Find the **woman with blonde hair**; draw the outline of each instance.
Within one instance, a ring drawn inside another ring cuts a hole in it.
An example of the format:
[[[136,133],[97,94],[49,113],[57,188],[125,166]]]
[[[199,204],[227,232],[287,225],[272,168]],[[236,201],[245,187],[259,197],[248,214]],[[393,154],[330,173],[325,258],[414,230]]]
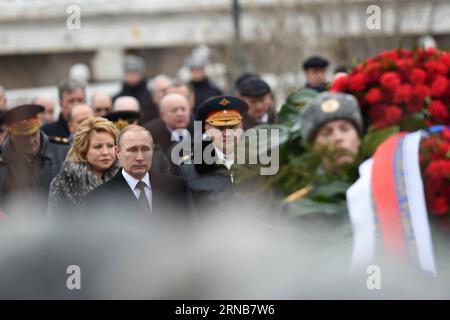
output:
[[[117,136],[119,132],[113,123],[103,118],[95,117],[84,121],[78,128],[73,138],[73,142],[59,173],[53,180],[50,186],[48,202],[48,209],[47,214],[50,218],[66,216],[76,214],[83,209],[83,201],[88,192],[89,192],[115,175],[120,167],[116,155],[115,149]]]

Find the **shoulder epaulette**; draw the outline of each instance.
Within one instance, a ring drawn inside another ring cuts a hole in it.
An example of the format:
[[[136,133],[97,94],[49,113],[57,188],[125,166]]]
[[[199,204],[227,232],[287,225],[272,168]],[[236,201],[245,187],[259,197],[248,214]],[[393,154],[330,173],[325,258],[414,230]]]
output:
[[[53,136],[48,139],[52,142],[62,144],[69,144],[69,139],[65,137]]]

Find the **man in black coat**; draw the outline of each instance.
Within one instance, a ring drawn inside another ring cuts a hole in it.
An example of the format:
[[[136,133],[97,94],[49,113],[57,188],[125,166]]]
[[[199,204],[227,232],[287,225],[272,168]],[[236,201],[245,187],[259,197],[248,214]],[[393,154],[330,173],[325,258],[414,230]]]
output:
[[[307,82],[305,87],[312,89],[320,93],[326,91],[328,87],[327,78],[327,69],[330,63],[325,58],[318,56],[312,56],[304,61],[303,66],[305,73]]]
[[[123,129],[118,137],[117,154],[123,166],[116,176],[90,192],[85,202],[88,215],[95,217],[102,217],[106,215],[122,220],[152,221],[161,218],[189,218],[192,214],[192,200],[183,180],[177,177],[150,171],[152,165],[153,141],[150,133],[143,127],[136,125],[130,125]]]
[[[202,122],[202,127],[204,140],[201,147],[202,155],[201,161],[197,161],[195,153],[198,146],[194,146],[194,152],[190,158],[186,158],[180,166],[180,174],[186,181],[193,197],[195,208],[205,214],[220,213],[227,209],[235,196],[235,184],[234,169],[236,162],[235,148],[242,132],[242,123],[243,115],[248,109],[248,105],[244,100],[230,96],[220,96],[208,100],[201,106],[196,116],[196,120]],[[205,156],[210,156],[212,159],[206,159]]]
[[[72,108],[76,105],[85,103],[85,90],[84,85],[73,79],[69,79],[61,82],[58,88],[60,102],[61,112],[57,121],[48,124],[42,125],[42,131],[51,139],[59,141],[70,137],[71,133],[68,123],[69,121],[69,115]]]
[[[212,97],[219,96],[223,94],[222,90],[217,87],[207,76],[205,70],[207,63],[208,62],[204,59],[196,57],[191,57],[187,64],[190,70],[191,74],[191,78],[190,85],[194,88],[195,100],[194,113],[197,113],[200,106],[208,99]]]
[[[52,180],[57,174],[68,150],[68,145],[54,143],[39,129],[40,123],[37,114],[44,111],[44,107],[37,105],[22,105],[9,110],[3,117],[8,133],[8,137],[2,146],[2,161],[0,161],[0,210],[4,209],[9,215],[19,211],[18,206],[23,204],[32,205],[33,210],[26,212],[28,216],[44,216],[47,204],[49,187]]]
[[[276,120],[276,109],[271,88],[265,81],[258,76],[250,76],[239,82],[237,86],[239,97],[243,99],[248,104],[249,110],[243,116],[243,130],[245,131],[258,125],[263,124],[273,124]]]
[[[142,116],[140,120],[142,123],[149,121],[158,117],[158,108],[153,103],[151,94],[147,87],[147,82],[144,77],[145,71],[145,63],[143,58],[133,55],[129,55],[125,57],[124,64],[124,72],[125,76],[121,91],[114,95],[113,101],[120,97],[127,96],[132,96],[138,100],[140,109]]]

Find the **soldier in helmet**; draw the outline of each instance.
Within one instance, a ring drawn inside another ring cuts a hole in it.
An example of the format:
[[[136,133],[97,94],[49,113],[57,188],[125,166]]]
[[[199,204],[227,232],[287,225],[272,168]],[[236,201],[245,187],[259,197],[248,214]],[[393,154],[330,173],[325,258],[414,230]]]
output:
[[[38,214],[40,212],[45,213],[50,183],[59,171],[68,150],[67,145],[55,143],[51,142],[47,136],[40,129],[40,122],[37,114],[44,111],[44,106],[30,104],[28,105],[22,105],[11,109],[4,114],[2,119],[6,126],[8,137],[2,146],[2,155],[3,159],[0,165],[0,207],[4,208],[7,213],[15,207],[20,202],[31,199],[38,201],[33,203],[33,207]]]

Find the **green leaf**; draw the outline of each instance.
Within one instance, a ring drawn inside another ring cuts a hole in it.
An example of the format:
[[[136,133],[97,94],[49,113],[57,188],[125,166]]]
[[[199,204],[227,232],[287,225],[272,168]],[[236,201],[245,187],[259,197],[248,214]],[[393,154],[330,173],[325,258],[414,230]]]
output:
[[[288,97],[285,103],[281,108],[277,116],[277,123],[282,124],[288,127],[298,130],[300,123],[300,112],[303,107],[317,96],[318,92],[312,89],[308,88],[302,88]]]
[[[320,214],[327,215],[341,215],[347,213],[347,206],[345,201],[341,201],[334,203],[328,203],[318,202],[313,200],[309,198],[306,198],[293,202],[287,205],[286,210],[288,217],[292,218],[310,215],[316,215]]]
[[[363,139],[361,150],[361,154],[365,157],[371,157],[375,151],[378,146],[384,141],[391,136],[399,132],[399,126],[394,126],[378,130],[371,130],[367,133]]]

